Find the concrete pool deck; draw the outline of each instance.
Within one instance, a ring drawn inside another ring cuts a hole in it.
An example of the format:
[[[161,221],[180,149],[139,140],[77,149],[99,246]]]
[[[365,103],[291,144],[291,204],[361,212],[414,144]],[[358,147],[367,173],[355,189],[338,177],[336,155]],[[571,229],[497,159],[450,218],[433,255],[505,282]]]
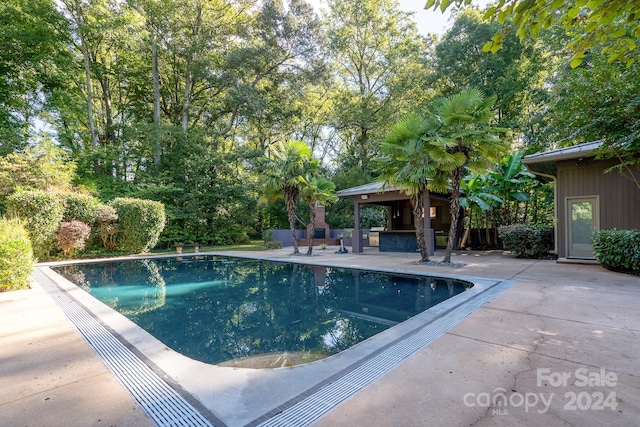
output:
[[[640,343],[637,339],[640,323],[637,308],[640,302],[640,281],[638,277],[610,272],[594,265],[558,264],[554,261],[517,259],[499,252],[460,252],[451,260],[467,264],[460,269],[407,264],[418,259],[415,255],[370,252],[362,255],[347,254],[339,255],[332,249],[314,251],[319,255],[310,259],[313,263],[408,270],[515,280],[514,284],[429,345],[417,351],[389,373],[336,407],[316,423],[320,426],[507,425],[635,425],[640,416]],[[47,293],[36,287],[31,290],[0,294],[0,407],[3,423],[14,425],[84,426],[89,425],[154,425],[142,410],[103,364]],[[251,252],[244,255],[291,259],[286,248],[279,251]]]

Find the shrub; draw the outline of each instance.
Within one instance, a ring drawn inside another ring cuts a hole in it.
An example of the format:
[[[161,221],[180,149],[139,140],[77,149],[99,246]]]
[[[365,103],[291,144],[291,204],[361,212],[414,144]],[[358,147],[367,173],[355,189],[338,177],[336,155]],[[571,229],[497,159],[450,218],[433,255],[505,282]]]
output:
[[[165,212],[163,203],[155,201],[131,198],[117,198],[109,203],[116,210],[118,217],[118,228],[115,238],[119,249],[129,252],[147,252],[157,244],[159,235],[164,228],[165,222]]]
[[[116,250],[116,242],[114,236],[118,229],[117,220],[118,222],[118,215],[115,209],[111,206],[104,204],[99,204],[95,210],[95,222],[98,235],[99,234],[102,244],[105,249],[112,250]]]
[[[280,241],[270,241],[266,243],[266,249],[281,249],[282,247],[282,245]]]
[[[531,258],[544,258],[548,256],[548,253],[552,246],[554,237],[552,227],[541,225],[519,224],[505,226],[499,227],[498,233],[503,242],[504,247],[518,257]]]
[[[636,230],[617,230],[603,230],[595,232],[592,237],[593,248],[598,262],[604,267],[611,270],[640,275],[640,231]]]
[[[71,257],[75,251],[84,249],[91,232],[91,227],[87,224],[80,221],[74,220],[69,222],[62,222],[56,236],[60,248],[61,248],[65,255]]]
[[[65,210],[62,221],[69,222],[74,220],[83,222],[87,224],[93,224],[95,220],[96,209],[99,203],[97,199],[92,196],[86,194],[72,193],[68,193],[64,195]]]
[[[43,191],[25,191],[23,192],[16,192],[7,197],[7,216],[11,218],[19,218],[25,221],[25,227],[28,231],[35,256],[40,257],[48,255],[51,250],[55,247],[55,236],[64,213],[64,205],[60,197]]]
[[[262,231],[262,238],[264,242],[265,246],[266,245],[273,240],[273,229],[266,229]]]
[[[33,271],[34,261],[31,244],[28,233],[21,220],[15,219],[8,220],[4,219],[0,219],[0,292],[28,288],[31,275]]]

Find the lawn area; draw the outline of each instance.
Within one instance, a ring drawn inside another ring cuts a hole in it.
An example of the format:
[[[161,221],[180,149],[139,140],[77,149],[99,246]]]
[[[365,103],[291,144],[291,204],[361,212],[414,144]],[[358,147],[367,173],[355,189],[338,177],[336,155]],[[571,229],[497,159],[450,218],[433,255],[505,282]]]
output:
[[[265,250],[266,248],[263,240],[253,240],[248,243],[217,246],[199,246],[199,252],[222,251],[237,251],[241,250],[246,251],[252,251]],[[176,253],[174,249],[157,248],[151,251],[154,254],[171,254]],[[194,253],[194,247],[192,246],[185,246],[182,253]]]

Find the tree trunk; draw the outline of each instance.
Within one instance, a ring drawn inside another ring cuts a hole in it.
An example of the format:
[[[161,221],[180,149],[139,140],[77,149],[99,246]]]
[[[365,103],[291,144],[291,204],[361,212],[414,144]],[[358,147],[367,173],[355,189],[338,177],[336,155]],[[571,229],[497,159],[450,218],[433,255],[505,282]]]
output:
[[[104,74],[101,71],[96,73],[102,89],[102,95],[104,106],[105,120],[106,124],[105,135],[106,142],[115,146],[116,140],[116,136],[114,126],[113,113],[111,99],[111,95],[108,81]],[[102,60],[102,64],[105,70],[107,66],[106,61],[103,57]]]
[[[423,216],[424,210],[424,190],[420,190],[417,194],[412,194],[410,198],[412,206],[417,244],[421,258],[420,262],[428,262],[429,259],[424,232],[424,220]]]
[[[457,235],[457,231],[459,219],[460,203],[460,183],[462,179],[462,168],[458,167],[453,171],[451,180],[452,190],[450,205],[451,223],[449,232],[448,241],[443,262],[449,263],[451,258],[451,254],[457,242],[455,242]]]
[[[296,238],[295,230],[296,218],[295,214],[299,190],[293,187],[289,187],[284,190],[285,194],[286,204],[289,224],[292,237],[293,241],[294,250],[293,254],[299,254],[298,244]]]
[[[492,240],[490,236],[489,217],[489,215],[487,211],[485,214],[485,231],[487,246],[490,247],[492,246]]]
[[[312,254],[314,238],[315,230],[315,226],[316,212],[315,207],[312,202],[309,207],[309,213],[310,223],[308,227],[308,250],[307,255],[311,256]]]
[[[95,126],[95,121],[93,109],[93,95],[91,83],[91,60],[89,54],[88,48],[85,41],[84,36],[80,33],[81,49],[83,54],[85,73],[85,79],[87,103],[88,124],[90,133],[91,142],[91,146],[94,151],[98,148],[99,142]],[[99,173],[100,171],[100,166],[97,158],[94,158],[93,165],[94,172]]]
[[[190,58],[187,62],[187,69],[185,81],[185,87],[183,108],[182,123],[182,128],[185,133],[188,130],[189,112],[191,96],[192,82],[192,75],[190,69],[191,63]]]
[[[161,118],[160,101],[159,67],[158,60],[158,54],[157,33],[154,27],[152,30],[152,72],[153,86],[154,108],[154,128],[156,140],[155,143],[154,164],[159,165],[161,158],[161,133],[160,122]]]

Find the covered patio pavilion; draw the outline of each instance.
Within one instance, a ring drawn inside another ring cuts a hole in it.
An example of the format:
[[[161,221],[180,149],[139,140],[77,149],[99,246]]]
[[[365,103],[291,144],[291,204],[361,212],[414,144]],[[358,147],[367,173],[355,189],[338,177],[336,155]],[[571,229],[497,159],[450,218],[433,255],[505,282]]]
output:
[[[388,211],[386,228],[379,232],[379,252],[416,252],[417,245],[413,215],[409,196],[396,187],[380,182],[376,182],[342,190],[337,192],[339,197],[354,199],[354,227],[352,237],[352,253],[362,253],[364,245],[361,224],[361,210],[364,205],[372,205],[385,206]],[[449,205],[449,195],[427,192],[424,203],[426,215],[423,215],[425,236],[428,254],[433,256],[436,246],[446,246],[450,224]]]

